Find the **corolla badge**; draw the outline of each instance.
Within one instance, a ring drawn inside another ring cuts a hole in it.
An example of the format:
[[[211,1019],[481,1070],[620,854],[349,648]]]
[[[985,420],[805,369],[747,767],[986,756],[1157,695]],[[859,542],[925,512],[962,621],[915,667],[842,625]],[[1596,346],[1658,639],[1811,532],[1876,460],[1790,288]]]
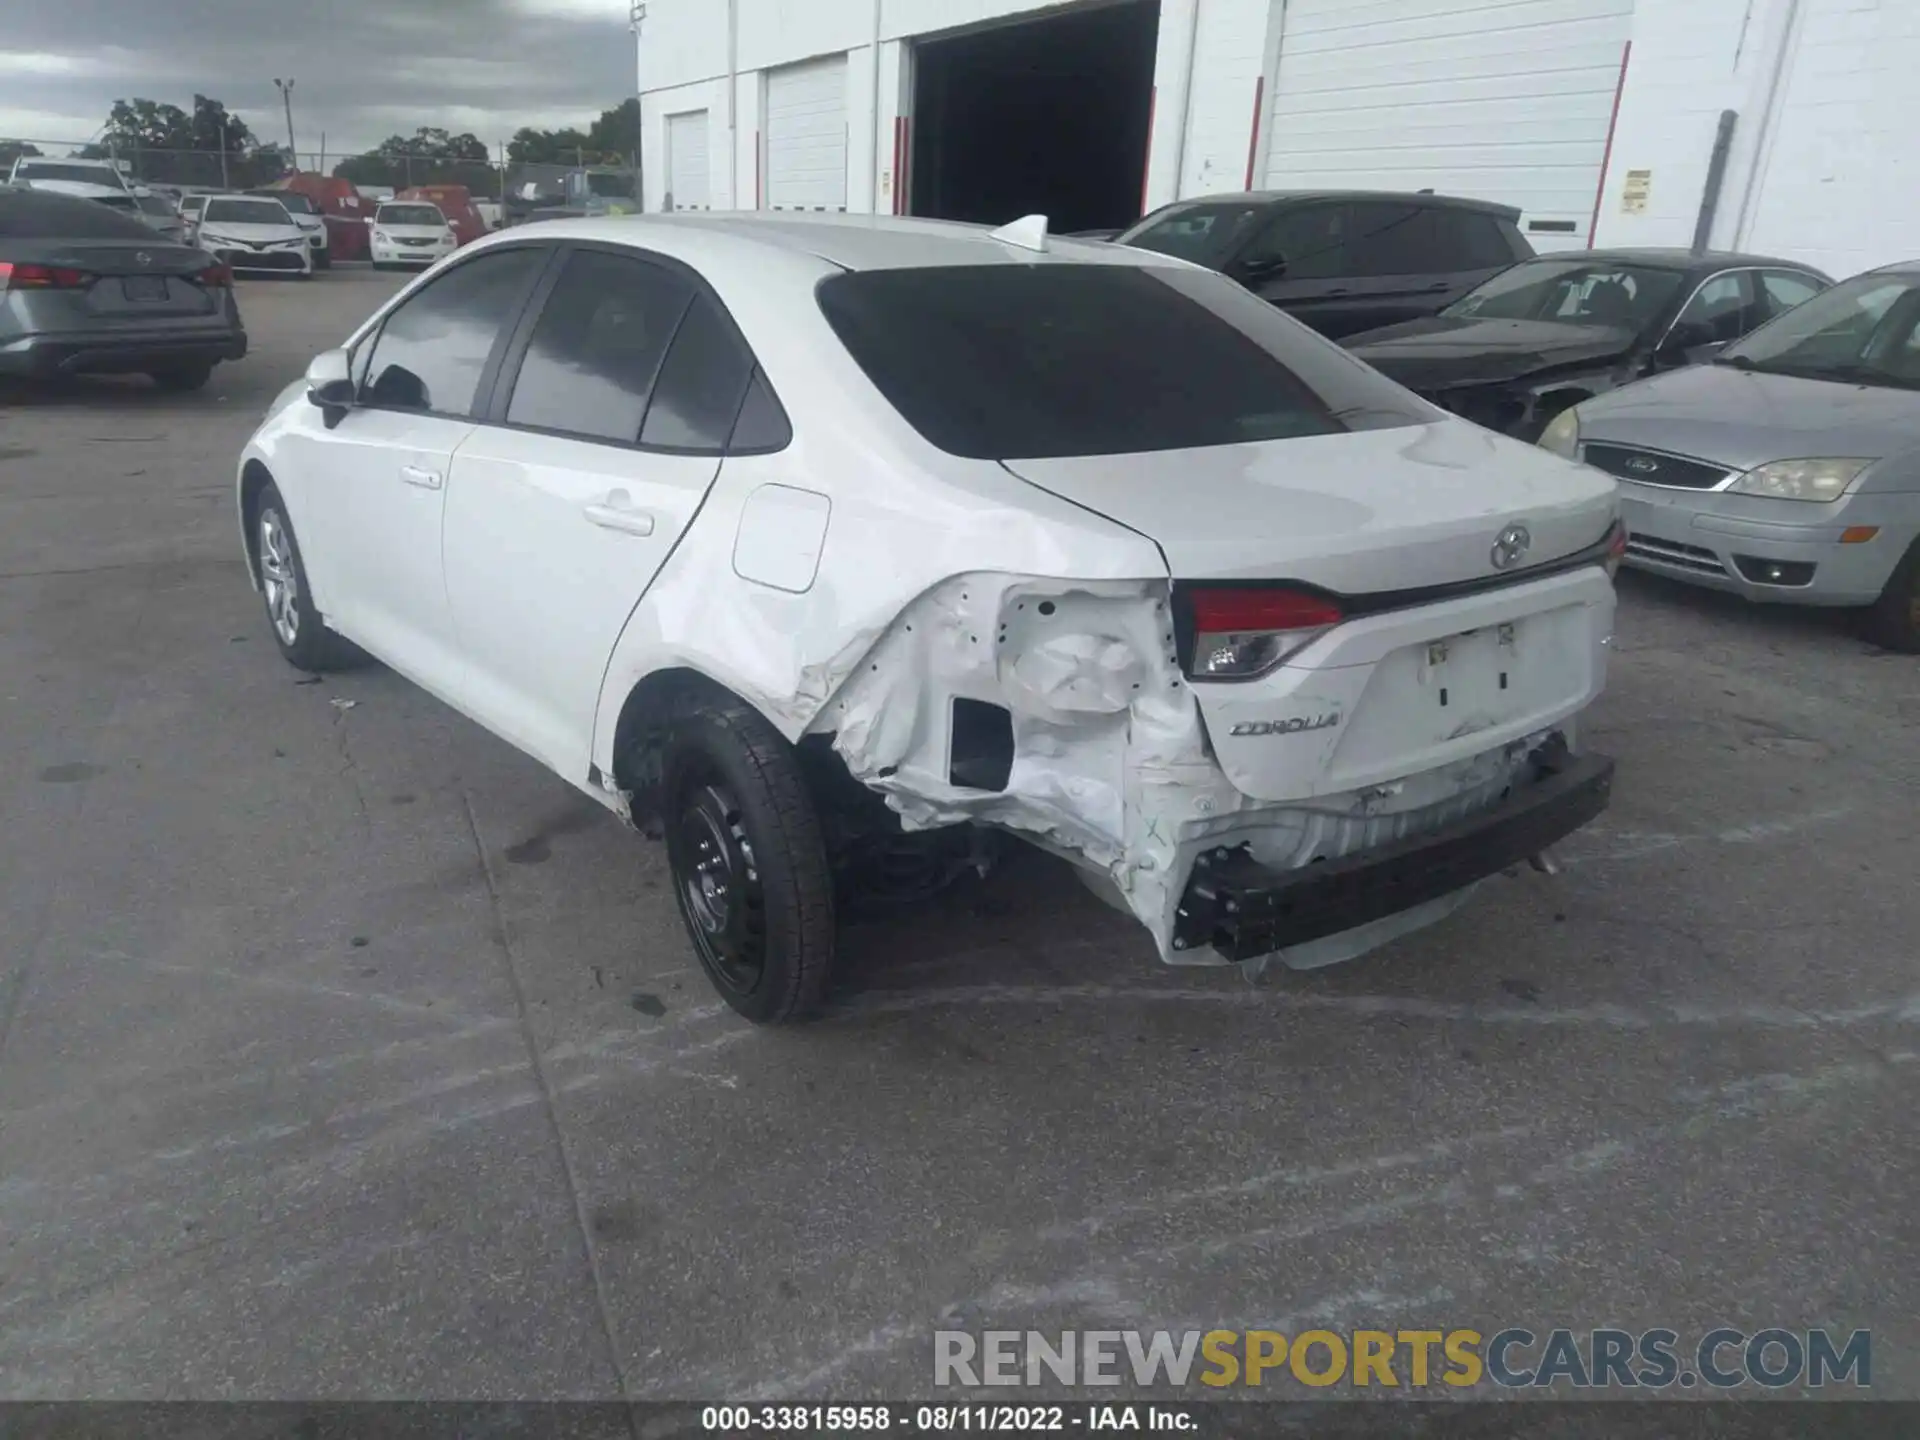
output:
[[[1281,720],[1239,722],[1232,726],[1229,733],[1234,737],[1252,737],[1295,734],[1332,727],[1340,724],[1341,716],[1338,711],[1331,711],[1317,716],[1299,716]]]
[[[1495,541],[1490,554],[1491,563],[1496,569],[1503,570],[1510,569],[1521,561],[1529,551],[1531,543],[1531,534],[1525,526],[1516,524],[1507,527],[1500,532]]]

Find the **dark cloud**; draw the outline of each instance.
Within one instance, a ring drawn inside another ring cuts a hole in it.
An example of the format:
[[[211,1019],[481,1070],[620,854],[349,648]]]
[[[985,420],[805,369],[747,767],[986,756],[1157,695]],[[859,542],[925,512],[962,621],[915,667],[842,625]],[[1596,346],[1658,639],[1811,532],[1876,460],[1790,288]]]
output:
[[[273,78],[293,76],[296,138],[302,154],[318,149],[322,130],[334,155],[367,148],[389,134],[434,124],[497,144],[520,125],[583,124],[632,93],[635,83],[634,47],[626,25],[625,0],[194,0],[52,0],[8,8],[5,51],[0,51],[0,135],[62,140],[90,138],[115,99],[137,95],[188,107],[194,92],[217,96],[265,139],[285,140],[286,126]]]

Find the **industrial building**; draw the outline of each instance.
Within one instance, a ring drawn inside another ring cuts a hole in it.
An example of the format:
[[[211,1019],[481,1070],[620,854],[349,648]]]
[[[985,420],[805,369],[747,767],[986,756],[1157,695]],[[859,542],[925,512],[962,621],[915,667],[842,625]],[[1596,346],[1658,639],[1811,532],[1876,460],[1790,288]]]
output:
[[[1694,242],[1791,255],[1842,275],[1920,253],[1920,185],[1913,184],[1913,124],[1920,116],[1920,0],[1105,0],[1068,4],[1015,0],[651,0],[635,5],[647,209],[738,208],[872,211],[998,222],[1039,211],[1060,231],[1121,225],[1172,199],[1249,188],[1431,189],[1514,204],[1536,249]]]

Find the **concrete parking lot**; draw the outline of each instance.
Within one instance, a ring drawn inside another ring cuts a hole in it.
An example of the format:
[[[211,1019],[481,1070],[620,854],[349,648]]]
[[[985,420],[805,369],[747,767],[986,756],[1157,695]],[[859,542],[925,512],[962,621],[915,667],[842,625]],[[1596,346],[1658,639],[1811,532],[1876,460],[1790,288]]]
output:
[[[1920,1398],[1920,1068],[1919,669],[1866,646],[1836,617],[1762,611],[1627,577],[1610,689],[1585,734],[1622,766],[1612,812],[1567,848],[1565,874],[1497,879],[1450,921],[1356,964],[1311,974],[1164,970],[1142,935],[1037,856],[921,909],[850,930],[846,976],[827,1019],[781,1033],[753,1030],[721,1007],[691,960],[658,851],[529,761],[380,667],[310,682],[281,664],[243,570],[232,515],[232,459],[271,396],[401,282],[343,268],[304,284],[243,283],[254,352],[191,397],[111,381],[0,398],[0,1397],[907,1397],[931,1393],[934,1329],[1417,1327],[1872,1328],[1874,1394]]]

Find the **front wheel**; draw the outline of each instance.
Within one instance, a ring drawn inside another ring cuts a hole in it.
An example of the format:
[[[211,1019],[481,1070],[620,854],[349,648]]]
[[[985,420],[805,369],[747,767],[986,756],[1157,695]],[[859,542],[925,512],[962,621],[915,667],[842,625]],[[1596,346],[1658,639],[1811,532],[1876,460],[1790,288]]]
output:
[[[354,645],[328,629],[314,605],[302,555],[278,488],[269,482],[259,496],[255,526],[255,544],[261,591],[276,644],[287,663],[310,673],[349,668],[363,657]]]
[[[715,695],[689,703],[672,725],[664,756],[662,813],[676,901],[703,970],[730,1007],[754,1023],[777,1024],[802,1019],[818,1008],[826,991],[836,946],[832,880],[817,812],[793,749],[757,712],[731,696]]]
[[[1865,613],[1867,636],[1883,648],[1902,653],[1920,653],[1920,541],[1916,541],[1896,567],[1880,597]]]

